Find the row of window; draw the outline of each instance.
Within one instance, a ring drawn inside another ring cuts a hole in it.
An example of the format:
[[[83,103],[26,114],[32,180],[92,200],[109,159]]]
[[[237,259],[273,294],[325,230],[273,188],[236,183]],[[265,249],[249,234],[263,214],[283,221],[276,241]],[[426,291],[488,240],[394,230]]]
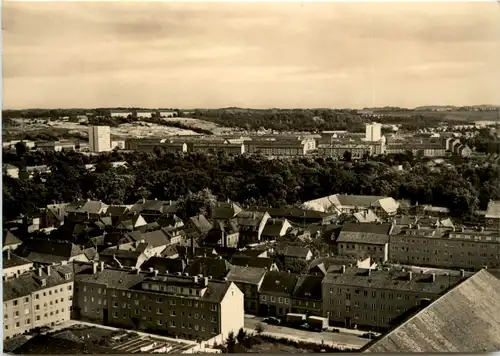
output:
[[[47,318],[50,314],[50,316],[59,315],[59,313],[64,313],[65,309],[63,308],[62,307],[61,311],[57,310],[55,312],[53,311],[44,314],[44,318]],[[31,324],[31,320],[30,318],[26,318],[24,322],[25,325],[29,325]],[[18,321],[16,322],[15,323],[15,328],[19,328],[21,324],[22,323]],[[41,316],[36,314],[35,319],[37,322],[41,320]],[[4,324],[4,329],[7,330],[9,329],[9,325],[8,324]]]
[[[269,299],[270,302],[274,302],[278,301],[278,303],[285,304],[289,304],[289,298],[283,297],[279,297],[271,296],[268,298],[267,296],[263,295],[262,294],[260,298],[262,302],[266,302]]]
[[[367,314],[354,313],[354,320],[359,320],[375,322],[378,320],[380,324],[391,323],[392,319],[393,318],[389,317],[387,319],[383,316],[379,316],[377,319],[377,315],[372,315],[371,317]],[[336,312],[331,312],[330,314],[331,316],[335,316],[338,318],[344,318],[344,315],[342,311],[338,311]]]
[[[405,309],[405,312],[407,307],[401,307],[397,305],[389,304],[387,306],[384,304],[380,304],[379,307],[380,311],[385,311],[392,312],[394,309],[397,313],[401,311],[401,309]],[[350,311],[351,307],[355,309],[359,309],[360,308],[360,304],[359,302],[355,302],[351,305],[349,301],[345,301],[346,306],[346,311]],[[363,309],[369,309],[369,303],[367,302],[363,302]],[[373,303],[371,305],[371,309],[373,310],[377,310],[377,304]],[[345,302],[339,299],[338,299],[336,304],[341,306]],[[417,306],[421,303],[418,299],[412,303],[416,306]],[[335,304],[335,300],[334,299],[330,299],[330,305],[331,305]]]
[[[201,331],[200,330],[204,332],[206,330],[205,326],[201,326],[197,324],[194,324],[194,330],[199,331]],[[181,327],[184,328],[193,329],[193,324],[189,323],[185,323],[184,322],[180,323]],[[168,326],[176,328],[177,324],[175,320],[168,320]],[[160,326],[164,325],[164,322],[162,319],[156,319],[156,323],[159,327]],[[113,318],[119,318],[119,313],[117,312],[113,312]],[[126,319],[130,318],[130,316],[124,313],[122,316],[125,320]],[[217,332],[217,328],[212,328],[212,333],[216,333]],[[149,322],[152,322],[153,320],[150,316],[149,318]],[[146,319],[145,315],[141,318],[146,321]],[[165,325],[167,325],[166,321]]]
[[[45,291],[41,293],[38,293],[34,294],[34,299],[37,300],[40,298],[40,295],[44,295],[42,296],[45,297],[48,295],[57,294],[58,292],[62,293],[64,290],[62,287],[58,290],[57,288],[53,290]],[[13,300],[11,305],[15,307],[19,305],[19,300]],[[24,297],[23,300],[24,304],[28,304],[30,301],[30,297]],[[72,286],[70,285],[66,287],[68,291],[72,291]],[[10,303],[4,303],[4,309],[8,308],[9,304]]]
[[[345,295],[345,299],[350,300],[351,298],[351,293],[354,293],[355,296],[362,295],[367,298],[370,294],[372,298],[378,298],[383,299],[387,298],[392,300],[395,296],[397,299],[401,299],[404,297],[405,300],[410,300],[410,295],[399,293],[385,292],[386,291],[371,291],[371,294],[369,291],[356,288],[354,288],[351,292],[351,288],[341,288],[329,287],[329,293],[334,294],[336,290],[338,295]],[[415,300],[416,299],[420,298],[418,295],[414,295]]]

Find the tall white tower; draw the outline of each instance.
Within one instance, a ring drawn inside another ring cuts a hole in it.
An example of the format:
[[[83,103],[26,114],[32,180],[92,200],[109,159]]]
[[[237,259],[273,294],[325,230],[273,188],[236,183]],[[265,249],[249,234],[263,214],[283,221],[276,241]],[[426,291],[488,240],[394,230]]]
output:
[[[110,127],[108,126],[89,126],[89,144],[91,152],[105,152],[111,150]]]
[[[381,131],[382,125],[379,123],[372,123],[366,125],[366,129],[365,140],[371,142],[377,142],[381,140],[382,136],[382,129]]]

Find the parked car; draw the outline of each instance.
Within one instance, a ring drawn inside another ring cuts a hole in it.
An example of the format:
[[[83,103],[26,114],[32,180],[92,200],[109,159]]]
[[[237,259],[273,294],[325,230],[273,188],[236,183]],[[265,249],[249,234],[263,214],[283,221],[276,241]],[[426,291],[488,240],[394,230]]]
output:
[[[377,335],[371,332],[367,332],[369,333],[365,333],[361,335],[362,338],[373,339],[377,338]]]
[[[273,317],[267,317],[269,318],[265,318],[263,321],[269,324],[274,325],[279,325],[281,324],[281,320],[277,318]]]

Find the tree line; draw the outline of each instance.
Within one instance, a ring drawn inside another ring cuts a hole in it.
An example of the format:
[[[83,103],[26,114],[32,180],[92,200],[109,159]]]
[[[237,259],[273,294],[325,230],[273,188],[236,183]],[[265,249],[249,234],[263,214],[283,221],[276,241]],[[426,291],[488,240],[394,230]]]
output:
[[[32,179],[15,179],[7,177],[4,171],[3,188],[4,218],[11,219],[23,214],[31,214],[39,208],[55,202],[67,202],[79,199],[96,199],[111,204],[133,203],[142,198],[165,200],[174,200],[209,189],[220,201],[228,199],[247,205],[276,206],[296,205],[302,202],[333,194],[357,194],[390,196],[396,199],[405,199],[422,204],[427,203],[447,207],[456,215],[471,215],[477,208],[484,209],[490,199],[500,199],[500,166],[495,164],[480,165],[464,160],[450,167],[432,168],[424,162],[414,158],[403,162],[405,155],[394,156],[372,161],[343,162],[327,158],[298,158],[287,160],[273,160],[257,155],[229,155],[222,152],[214,154],[194,153],[166,153],[160,150],[156,153],[132,152],[113,152],[97,157],[91,157],[75,152],[33,152],[3,153],[3,162],[13,164],[21,168],[32,165],[49,165],[51,173],[34,175]],[[128,167],[112,168],[111,161],[128,161]],[[392,164],[403,164],[405,168],[402,172],[392,168]],[[84,166],[89,163],[97,164],[95,171],[89,171]],[[194,214],[192,207],[186,214]]]

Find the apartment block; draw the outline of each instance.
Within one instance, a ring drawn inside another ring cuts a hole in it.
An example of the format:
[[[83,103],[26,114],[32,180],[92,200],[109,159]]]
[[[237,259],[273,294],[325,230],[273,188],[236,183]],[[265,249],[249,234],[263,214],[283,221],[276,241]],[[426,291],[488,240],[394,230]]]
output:
[[[87,269],[84,278],[77,274],[78,297],[74,296],[78,303],[80,317],[93,316],[96,321],[113,326],[123,328],[158,332],[173,337],[201,341],[216,339],[220,342],[231,332],[237,333],[244,324],[244,297],[242,291],[231,281],[218,281],[201,276],[161,275],[157,271],[143,272],[120,269],[101,269],[93,265],[91,270]]]
[[[380,329],[389,329],[395,320],[435,300],[446,291],[457,284],[465,278],[464,274],[457,276],[450,276],[432,274],[407,272],[400,270],[384,270],[360,269],[353,267],[340,266],[338,269],[330,271],[323,280],[322,285],[323,316],[328,317],[331,323],[351,327],[355,325]]]
[[[305,155],[315,147],[315,141],[312,139],[306,139],[302,140],[298,138],[294,140],[257,140],[245,141],[245,152],[252,154],[260,153],[267,156],[277,157],[284,156],[301,156]]]
[[[47,326],[52,326],[70,319],[70,310],[72,305],[73,289],[73,271],[71,265],[64,264],[28,271],[18,276],[6,279],[3,283],[3,309],[4,313],[3,326],[3,339],[5,340],[38,327]]]
[[[288,272],[270,272],[265,275],[259,291],[260,296],[259,313],[263,316],[283,317],[291,311],[293,293],[299,277],[298,275],[288,273]]]
[[[91,152],[103,152],[110,151],[111,147],[111,131],[109,126],[89,126],[89,144]]]
[[[391,224],[354,223],[348,223],[343,226],[339,235],[336,240],[337,250],[339,255],[350,256],[356,256],[365,255],[371,257],[372,260],[380,262],[386,262],[389,258],[389,235],[393,227]]]
[[[156,148],[161,148],[161,150],[167,153],[187,152],[187,144],[184,142],[174,140],[160,139],[128,139],[125,143],[125,150],[134,150],[146,152],[154,152]]]
[[[331,157],[337,159],[342,159],[347,151],[351,155],[351,159],[361,159],[366,156],[371,156],[374,154],[373,145],[366,143],[357,143],[354,142],[350,143],[334,143],[327,145],[319,145],[317,149],[318,156]]]
[[[222,140],[222,142],[200,141],[187,143],[187,151],[190,152],[212,152],[212,153],[221,151],[230,154],[241,154],[245,153],[245,145],[242,143],[230,143],[226,140]]]
[[[451,231],[440,228],[426,228],[419,225],[411,225],[390,236],[390,242],[389,259],[394,262],[443,268],[460,268],[470,270],[478,270],[484,267],[496,268],[500,267],[500,234],[499,230],[471,229],[455,229]]]

